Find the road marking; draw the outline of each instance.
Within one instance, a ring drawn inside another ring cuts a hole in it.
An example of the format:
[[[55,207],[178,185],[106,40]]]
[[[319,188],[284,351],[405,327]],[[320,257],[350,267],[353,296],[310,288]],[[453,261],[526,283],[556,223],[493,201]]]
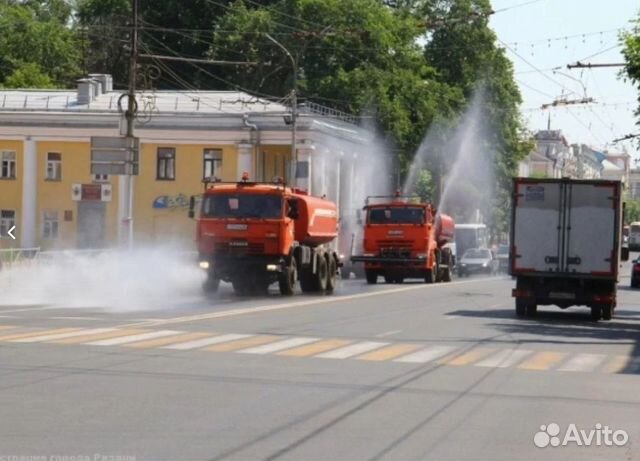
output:
[[[607,356],[603,354],[597,354],[581,353],[570,359],[561,366],[556,369],[556,371],[581,372],[589,372],[594,370],[603,363]]]
[[[532,370],[547,370],[551,368],[562,360],[568,355],[566,353],[554,352],[538,352],[532,357],[519,365],[517,368],[521,369]]]
[[[357,343],[334,350],[317,355],[314,357],[337,359],[343,359],[352,357],[358,355],[389,345],[389,342],[382,342],[368,341],[366,342],[361,342]]]
[[[612,373],[616,374],[619,373],[623,373],[627,370],[630,370],[633,364],[632,360],[629,356],[615,355],[603,366],[602,371],[605,373]]]
[[[38,342],[52,341],[71,337],[75,337],[93,333],[97,334],[116,330],[113,328],[99,328],[97,329],[76,329],[76,331],[69,332],[65,333],[51,334],[13,340],[13,342],[29,343]]]
[[[48,317],[48,319],[53,320],[72,320],[91,321],[109,321],[109,319],[104,318],[92,317],[60,316],[56,316],[54,317]]]
[[[269,343],[274,342],[282,338],[281,336],[269,335],[260,335],[256,336],[252,336],[245,338],[208,347],[204,350],[211,351],[222,352],[235,351],[237,350]]]
[[[59,334],[77,330],[74,328],[58,328],[60,329],[45,330],[33,331],[29,333],[25,333],[17,334],[10,335],[0,336],[0,341],[10,341],[18,339],[40,336],[47,334]]]
[[[534,352],[530,350],[523,350],[505,349],[494,354],[476,363],[475,366],[482,367],[503,368],[507,368],[515,365],[521,362],[526,357]]]
[[[141,341],[161,337],[177,335],[185,332],[170,330],[161,330],[157,331],[150,332],[127,336],[100,340],[87,343],[88,345],[97,346],[108,346],[121,345],[131,343],[137,341]]]
[[[88,341],[93,341],[112,338],[127,336],[147,332],[150,330],[136,329],[116,329],[115,331],[97,334],[87,334],[82,336],[74,337],[51,341],[51,343],[58,344],[77,344],[84,343]]]
[[[322,304],[348,301],[356,299],[364,299],[377,296],[388,295],[407,291],[435,289],[442,287],[447,287],[459,285],[485,282],[489,280],[500,280],[492,278],[455,282],[432,284],[420,284],[396,288],[379,290],[363,293],[339,296],[330,296],[304,301],[300,301],[271,305],[233,309],[205,314],[201,314],[171,318],[154,321],[121,325],[120,328],[137,327],[147,327],[207,320],[260,313],[292,308],[298,308]]]
[[[375,336],[379,338],[395,335],[402,332],[404,330],[394,330],[390,331],[378,334],[378,335]]]
[[[185,341],[199,339],[206,337],[211,337],[210,333],[196,332],[192,332],[190,333],[186,333],[174,336],[151,339],[146,341],[136,342],[132,344],[127,344],[126,347],[139,348],[137,349],[152,348],[159,347],[179,343],[184,343]]]
[[[394,360],[398,362],[411,363],[427,363],[449,354],[456,350],[456,347],[450,346],[431,346],[400,358]]]
[[[394,344],[357,357],[360,360],[378,361],[391,360],[397,357],[411,353],[420,348],[420,346],[415,344]]]
[[[353,341],[334,339],[329,339],[310,344],[308,345],[286,350],[278,353],[278,355],[281,355],[297,357],[306,357],[342,347],[352,343]]]
[[[3,330],[15,328],[15,326],[5,325],[0,325],[0,330]]]
[[[456,366],[462,366],[471,364],[479,360],[496,351],[496,349],[480,348],[475,348],[467,352],[447,358],[442,359],[438,361],[438,363],[447,365]]]
[[[202,348],[206,346],[228,342],[249,337],[254,335],[244,334],[225,334],[197,340],[174,344],[172,345],[162,347],[166,349],[181,350],[190,350],[195,349]]]
[[[287,339],[273,343],[254,347],[238,351],[240,353],[263,354],[267,354],[277,352],[299,346],[319,341],[319,338],[299,337],[295,337],[293,338]]]

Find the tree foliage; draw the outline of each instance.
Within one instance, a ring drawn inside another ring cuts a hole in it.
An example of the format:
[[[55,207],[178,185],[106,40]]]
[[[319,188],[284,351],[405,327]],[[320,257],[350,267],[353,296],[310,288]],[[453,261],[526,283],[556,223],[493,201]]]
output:
[[[639,118],[637,124],[640,125],[640,12],[637,19],[635,19],[633,28],[622,35],[623,47],[622,53],[625,59],[625,65],[624,72],[636,86],[639,92],[638,99],[639,105],[636,111],[636,116]]]

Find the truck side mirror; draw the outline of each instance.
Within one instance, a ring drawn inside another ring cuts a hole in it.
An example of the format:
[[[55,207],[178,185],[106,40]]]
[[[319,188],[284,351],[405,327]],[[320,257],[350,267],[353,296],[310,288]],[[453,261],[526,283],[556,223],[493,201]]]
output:
[[[188,216],[190,219],[194,219],[195,217],[195,196],[191,196],[189,202],[189,207]]]
[[[299,218],[299,214],[298,201],[299,200],[292,199],[288,200],[288,209],[287,216],[291,219],[295,220]]]

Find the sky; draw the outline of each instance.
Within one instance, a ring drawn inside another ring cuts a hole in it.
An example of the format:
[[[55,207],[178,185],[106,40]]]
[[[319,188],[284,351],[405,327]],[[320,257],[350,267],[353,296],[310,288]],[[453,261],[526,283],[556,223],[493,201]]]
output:
[[[633,114],[637,106],[638,90],[619,76],[621,68],[575,69],[569,70],[566,65],[577,61],[596,63],[623,63],[619,35],[622,29],[630,29],[630,20],[640,14],[640,0],[492,0],[494,11],[490,23],[507,54],[514,64],[514,72],[523,97],[522,112],[529,130],[546,129],[549,115],[552,129],[561,129],[569,143],[584,143],[600,149],[615,151],[625,150],[640,161],[640,151],[632,140],[613,144],[613,140],[628,134],[640,133],[640,129]],[[542,111],[541,106],[562,97],[573,99],[594,98],[596,103],[551,108]]]

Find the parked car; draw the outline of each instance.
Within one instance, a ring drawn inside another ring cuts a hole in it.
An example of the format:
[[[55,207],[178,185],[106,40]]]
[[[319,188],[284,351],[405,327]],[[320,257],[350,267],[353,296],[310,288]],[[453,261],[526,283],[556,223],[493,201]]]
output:
[[[467,250],[459,261],[458,266],[458,275],[462,277],[477,273],[493,275],[497,273],[498,267],[498,260],[495,258],[490,250],[485,248],[473,248]]]
[[[632,261],[631,276],[631,286],[632,288],[636,288],[640,287],[640,258],[639,258]]]
[[[505,244],[502,244],[498,246],[496,253],[496,258],[498,261],[498,272],[503,273],[507,273],[509,268],[509,246]]]

